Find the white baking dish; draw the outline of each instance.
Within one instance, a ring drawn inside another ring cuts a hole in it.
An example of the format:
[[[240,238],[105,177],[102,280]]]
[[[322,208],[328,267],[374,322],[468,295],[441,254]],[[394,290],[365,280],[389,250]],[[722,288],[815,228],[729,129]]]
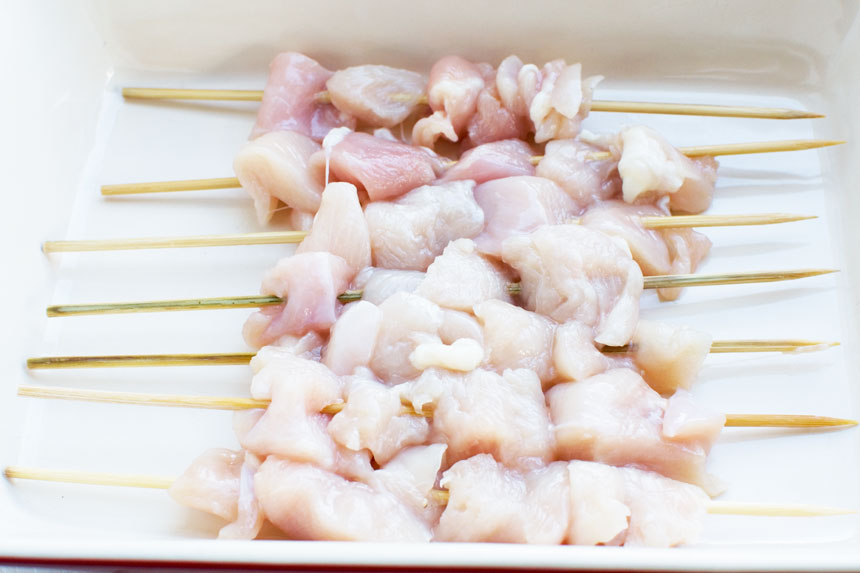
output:
[[[28,355],[233,351],[244,349],[239,330],[248,310],[45,319],[46,304],[250,294],[257,291],[262,272],[289,248],[257,247],[43,256],[38,245],[48,239],[179,235],[257,230],[250,202],[238,189],[106,201],[97,194],[101,183],[229,176],[231,161],[253,122],[255,104],[124,103],[117,92],[123,86],[262,88],[269,59],[280,50],[305,51],[331,68],[374,61],[426,71],[437,57],[451,53],[496,63],[510,52],[536,63],[557,57],[583,61],[586,72],[606,75],[596,97],[801,107],[827,113],[829,119],[791,122],[593,114],[585,126],[595,132],[637,122],[652,125],[678,145],[810,137],[847,138],[849,144],[825,151],[724,158],[713,213],[792,212],[819,215],[815,221],[768,227],[707,230],[715,245],[703,272],[834,266],[842,273],[793,283],[689,289],[676,304],[658,304],[652,294],[643,298],[643,315],[689,324],[723,338],[811,338],[842,341],[841,348],[794,356],[727,355],[709,358],[694,394],[721,411],[860,416],[858,400],[860,273],[860,164],[856,161],[860,136],[860,1],[660,2],[414,2],[138,1],[76,1],[3,5],[3,143],[6,207],[0,211],[0,248],[6,262],[0,289],[3,311],[0,464],[176,476],[205,447],[235,447],[229,413],[35,400],[14,396],[20,383],[139,391],[244,395],[250,376],[246,367],[91,370],[29,373],[21,366]],[[452,545],[411,546],[280,542],[220,542],[211,540],[220,523],[174,504],[163,491],[1,481],[0,491],[0,554],[3,560],[85,560],[248,564],[683,569],[860,569],[860,522],[856,516],[804,519],[709,516],[699,545],[672,550]],[[856,430],[811,434],[727,430],[712,453],[711,469],[731,484],[724,499],[817,503],[860,509],[860,433]]]

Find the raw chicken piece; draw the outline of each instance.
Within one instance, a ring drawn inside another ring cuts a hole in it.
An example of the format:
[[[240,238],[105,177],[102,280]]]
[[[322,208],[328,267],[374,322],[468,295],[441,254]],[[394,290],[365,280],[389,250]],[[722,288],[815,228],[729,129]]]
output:
[[[474,192],[475,199],[484,213],[485,227],[483,231],[475,240],[481,252],[497,257],[501,256],[501,243],[510,236],[528,233],[544,225],[554,225],[565,222],[577,211],[577,206],[556,183],[546,178],[530,176],[518,176],[492,180],[477,186]]]
[[[416,513],[390,493],[377,491],[364,483],[349,481],[338,475],[309,465],[296,463],[270,456],[262,465],[255,479],[256,492],[267,518],[291,539],[351,541],[426,542],[432,537],[429,528]]]
[[[469,239],[459,239],[451,242],[427,269],[426,276],[415,292],[443,307],[458,310],[469,311],[476,305],[486,300],[495,299],[512,301],[507,288],[512,279],[502,266],[486,259],[478,253],[474,242]]]
[[[368,483],[376,490],[390,492],[416,512],[424,517],[426,522],[433,523],[437,521],[442,509],[439,504],[430,494],[436,484],[447,446],[443,444],[433,444],[426,446],[417,446],[405,449],[387,463],[379,470],[374,472]]]
[[[604,151],[604,149],[579,140],[564,139],[547,142],[544,155],[536,169],[536,175],[555,181],[577,204],[577,211],[581,212],[595,203],[621,195],[621,180],[617,171],[617,159],[597,160],[588,160],[589,153]]]
[[[244,448],[260,456],[277,455],[297,461],[310,462],[326,468],[332,468],[337,461],[333,442],[325,430],[329,417],[319,412],[324,406],[341,401],[342,392],[341,381],[328,368],[316,361],[305,359],[283,351],[271,360],[256,373],[251,382],[251,395],[257,399],[270,399],[271,403],[256,423],[241,438],[240,442]]]
[[[373,380],[353,375],[347,383],[346,400],[343,410],[335,415],[328,424],[328,432],[336,442],[351,450],[369,449],[377,463],[384,464],[405,447],[422,444],[426,441],[429,433],[429,424],[426,418],[416,416],[403,412],[398,391]]]
[[[552,345],[552,362],[559,378],[573,381],[582,380],[608,370],[611,366],[611,361],[595,347],[592,338],[592,328],[584,324],[573,321],[557,326]]]
[[[250,364],[252,371],[256,374],[269,364],[278,361],[285,355],[289,354],[311,360],[319,360],[321,347],[325,341],[317,332],[312,332],[300,337],[286,335],[278,340],[281,344],[265,346],[259,349],[251,359]],[[268,394],[270,391],[259,386],[261,392]]]
[[[709,254],[712,243],[706,236],[691,229],[666,229],[663,233],[672,263],[668,274],[686,274],[694,272],[705,257]],[[662,288],[656,290],[661,301],[677,300],[682,288]]]
[[[709,497],[700,488],[664,477],[658,474],[631,468],[616,468],[592,462],[572,461],[568,466],[570,482],[571,514],[571,527],[566,541],[573,544],[590,545],[600,544],[649,547],[669,547],[695,541],[701,530]]]
[[[430,152],[402,143],[376,137],[363,133],[350,133],[332,149],[330,161],[331,173],[339,180],[350,182],[364,189],[372,201],[387,200],[396,198],[413,189],[431,182],[436,178],[437,159]]]
[[[234,160],[233,169],[242,186],[254,200],[255,208],[260,224],[266,224],[270,219],[280,200],[290,207],[307,212],[315,213],[319,207],[323,188],[323,181],[315,177],[309,167],[309,159],[321,146],[301,133],[290,131],[281,131],[267,134],[246,144],[240,151]]]
[[[567,464],[559,462],[543,468],[522,472],[509,469],[498,463],[490,455],[480,454],[455,464],[443,474],[440,484],[449,491],[449,501],[434,532],[437,541],[557,544],[562,542],[568,527],[569,517]]]
[[[448,443],[448,461],[461,460],[480,453],[489,453],[506,465],[530,464],[526,458],[537,458],[544,461],[551,459],[553,444],[549,418],[539,379],[535,373],[527,369],[507,370],[501,375],[488,370],[478,369],[465,374],[449,374],[448,388],[439,397],[434,409],[432,428],[437,441]],[[436,371],[438,376],[445,376],[440,371]]]
[[[264,342],[270,339],[265,333],[270,324],[282,311],[281,305],[272,307],[264,307],[262,310],[249,315],[243,327],[243,337],[247,344],[256,348],[263,347],[281,347],[289,349],[295,354],[302,355],[308,358],[319,358],[325,341],[319,333],[312,331],[300,336],[286,333],[268,342]]]
[[[697,378],[702,365],[710,351],[712,338],[709,334],[687,327],[652,321],[640,320],[631,342],[635,355],[635,362],[647,383],[656,391],[662,394],[670,394],[679,389],[689,389]]]
[[[619,466],[630,465],[654,471],[671,478],[695,484],[712,491],[715,484],[705,470],[706,457],[717,435],[710,429],[699,433],[678,430],[670,436],[664,431],[668,402],[648,386],[642,378],[632,370],[615,369],[578,382],[559,384],[548,391],[547,398],[555,430],[558,455],[564,459],[578,459],[596,461]],[[695,420],[699,429],[721,426],[726,418],[693,408],[691,402],[675,409],[673,417],[686,415]],[[705,418],[713,423],[709,426],[698,421]]]
[[[368,227],[360,204],[355,186],[348,183],[330,183],[324,190],[320,207],[316,215],[310,232],[296,249],[296,254],[308,252],[328,252],[345,260],[352,270],[354,275],[371,264],[371,248]]]
[[[413,409],[420,412],[430,412],[443,395],[449,393],[452,386],[458,379],[451,372],[439,369],[426,369],[418,378],[403,383],[396,386],[402,401],[412,405]]]
[[[274,268],[269,270],[264,278],[261,290],[262,294],[288,298],[285,304],[266,307],[248,319],[243,333],[248,344],[257,348],[269,344],[285,334],[295,334],[302,335],[310,331],[327,331],[334,323],[341,304],[336,297],[346,290],[355,273],[342,258],[325,252],[313,252],[295,255],[280,260]],[[259,328],[264,318],[270,320],[264,329]]]
[[[420,343],[439,340],[437,334],[444,320],[443,311],[439,306],[417,295],[405,293],[397,293],[388,298],[378,306],[382,313],[382,321],[371,363],[372,370],[379,378],[389,384],[394,384],[419,376],[421,372],[414,367],[408,358]]]
[[[467,151],[445,173],[440,180],[444,182],[458,180],[472,180],[479,184],[484,182],[507,177],[534,175],[536,169],[530,160],[534,153],[527,143],[516,138],[482,144]]]
[[[440,185],[419,187],[393,202],[373,202],[364,209],[370,233],[374,265],[387,268],[424,271],[453,239],[474,237],[480,233],[484,224],[484,215],[473,196],[474,183],[470,181],[456,181]]]
[[[399,292],[413,293],[424,279],[425,273],[418,271],[413,271],[368,267],[361,271],[354,281],[354,288],[363,291],[362,300],[378,305],[391,296]]]
[[[363,65],[343,69],[336,72],[326,83],[332,103],[341,111],[373,127],[393,127],[401,123],[418,108],[425,89],[425,78],[416,72],[379,65]]]
[[[667,229],[651,230],[643,228],[640,222],[640,217],[669,215],[664,210],[652,205],[632,205],[618,201],[609,201],[591,209],[582,216],[580,223],[587,227],[624,240],[630,249],[633,257],[645,276],[673,274],[685,274],[694,272],[701,261],[709,253],[711,242],[707,237],[691,229]],[[675,300],[680,294],[681,288],[658,289],[658,295],[661,300]]]
[[[478,95],[485,86],[481,71],[475,64],[456,56],[447,56],[437,61],[431,69],[427,89],[429,104],[434,113],[429,117],[420,119],[413,128],[413,143],[431,147],[439,135],[444,135],[448,140],[456,142],[464,132],[469,120],[476,111]]]
[[[491,84],[485,87],[478,96],[476,112],[469,121],[467,129],[468,135],[464,143],[468,148],[496,141],[512,139],[524,139],[529,131],[529,122],[526,117],[517,115],[505,108],[499,100],[499,95],[495,85]]]
[[[484,329],[484,345],[487,366],[500,373],[507,369],[524,368],[534,371],[543,383],[549,383],[555,376],[552,359],[552,348],[555,323],[542,316],[500,300],[487,300],[474,307],[474,312]]]
[[[314,214],[296,209],[290,209],[288,216],[288,223],[291,230],[309,232],[313,224]]]
[[[332,76],[331,72],[312,59],[298,53],[289,52],[280,54],[271,62],[269,76],[258,112],[256,123],[251,134],[252,139],[273,131],[297,131],[320,142],[332,128],[342,126],[354,127],[355,123],[353,119],[337,110],[334,106],[319,101],[317,95],[326,89],[326,82]]]
[[[574,224],[544,226],[529,235],[511,237],[502,244],[502,259],[520,273],[522,293],[526,308],[562,322],[575,320],[594,327],[594,340],[600,344],[625,345],[632,336],[638,318],[639,300],[643,286],[642,273],[631,257],[626,245],[605,235]]]
[[[409,360],[417,370],[425,370],[429,368],[440,368],[462,372],[472,371],[480,365],[484,356],[484,350],[480,343],[471,338],[463,338],[454,341],[450,344],[446,344],[441,341],[430,341],[419,344],[409,356]]]
[[[262,527],[265,517],[254,489],[254,477],[261,464],[261,460],[249,452],[245,452],[245,458],[240,470],[239,479],[237,506],[237,518],[219,531],[218,539],[229,539],[250,540],[256,538]]]
[[[621,130],[622,152],[618,167],[623,183],[623,196],[625,201],[630,203],[668,195],[671,210],[691,213],[700,213],[710,206],[715,185],[717,162],[711,158],[694,161],[681,154],[655,131],[642,125]]]
[[[457,340],[466,338],[474,340],[483,346],[483,328],[475,318],[470,314],[466,312],[449,309],[443,309],[443,322],[438,332],[442,342],[446,344],[451,344]]]
[[[503,106],[516,115],[524,117],[528,115],[528,107],[530,100],[526,102],[520,89],[519,74],[523,67],[523,63],[517,56],[513,55],[504,59],[500,64],[497,71],[495,81],[499,98]]]
[[[348,375],[353,374],[356,368],[369,366],[380,330],[382,319],[382,312],[376,305],[363,300],[348,305],[332,327],[330,341],[322,355],[322,362],[338,375]]]

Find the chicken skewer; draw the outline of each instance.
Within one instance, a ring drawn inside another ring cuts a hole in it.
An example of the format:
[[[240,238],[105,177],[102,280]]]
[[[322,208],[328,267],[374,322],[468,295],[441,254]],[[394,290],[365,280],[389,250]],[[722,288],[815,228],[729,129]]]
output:
[[[124,474],[68,470],[57,470],[19,466],[7,466],[4,470],[4,476],[8,479],[34,480],[87,485],[157,489],[169,489],[176,479],[164,476],[137,474]],[[843,508],[806,504],[787,504],[748,502],[734,502],[710,500],[707,507],[708,513],[756,516],[791,517],[810,517],[854,514],[855,510]],[[447,502],[448,492],[444,488],[432,491],[434,498],[444,503]]]
[[[250,296],[226,297],[137,302],[55,305],[47,307],[46,312],[47,316],[52,317],[83,315],[192,310],[206,310],[240,308],[253,308],[283,304],[286,299],[271,295]],[[644,288],[649,289],[697,286],[708,286],[773,282],[813,277],[838,272],[832,269],[800,269],[781,271],[760,271],[718,274],[697,274],[652,276],[644,277]],[[340,302],[352,302],[362,299],[362,290],[352,290],[343,293],[337,297]],[[507,290],[512,294],[519,293],[519,283],[511,283]]]
[[[231,365],[246,365],[257,354],[253,352],[238,352],[234,353],[157,354],[141,355],[62,356],[31,357],[27,359],[27,369],[61,369],[84,368],[186,366]],[[841,343],[800,340],[720,340],[711,342],[710,352],[715,354],[730,353],[808,352],[822,350],[836,346]],[[603,347],[601,351],[607,353],[623,353],[631,351],[631,344],[620,347]]]
[[[270,232],[171,237],[139,238],[95,240],[76,240],[46,241],[41,245],[44,253],[65,252],[83,252],[169,248],[184,248],[253,245],[288,244],[300,243],[307,235],[307,231],[278,231]],[[639,221],[644,228],[651,229],[700,227],[768,225],[808,220],[818,217],[778,213],[768,214],[722,215],[650,216],[641,217]]]
[[[806,150],[844,144],[843,140],[783,140],[779,141],[755,142],[677,148],[679,152],[689,157],[736,155]],[[103,185],[100,192],[105,196],[219,189],[239,188],[241,185],[238,178],[219,178],[120,184]],[[610,152],[594,152],[587,158],[594,161],[611,158]],[[539,162],[542,156],[533,156],[532,162]]]
[[[234,411],[266,408],[271,404],[271,400],[225,396],[209,396],[123,392],[65,388],[50,388],[37,386],[23,385],[18,388],[18,396],[48,399],[55,399],[148,406],[177,407]],[[725,427],[821,428],[857,426],[858,422],[854,420],[827,416],[787,414],[726,414]],[[428,418],[432,417],[432,412],[425,409],[419,411],[408,405],[404,404],[401,409],[402,414]],[[345,409],[343,401],[326,406],[319,411],[323,414],[334,415]]]
[[[755,106],[738,106],[652,102],[592,100],[589,111],[606,112],[721,117],[773,119],[813,119],[827,117],[822,114],[801,110]],[[160,100],[246,101],[261,102],[264,90],[213,89],[186,89],[127,87],[122,89],[122,96],[127,99]],[[321,92],[316,96],[319,101],[331,101],[327,92]],[[418,96],[417,102],[427,104],[426,96]],[[417,99],[413,94],[403,94],[412,99]]]

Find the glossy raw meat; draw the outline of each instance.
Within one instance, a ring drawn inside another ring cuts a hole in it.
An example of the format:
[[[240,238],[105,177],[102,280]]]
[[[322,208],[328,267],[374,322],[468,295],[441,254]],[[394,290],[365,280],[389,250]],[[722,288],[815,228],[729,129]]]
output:
[[[316,176],[309,163],[312,155],[320,149],[320,145],[301,133],[290,131],[281,131],[267,134],[246,144],[234,159],[233,168],[242,186],[252,196],[260,224],[267,224],[277,206],[279,200],[288,206],[306,213],[315,213],[319,207],[323,188],[323,180]]]
[[[428,102],[434,113],[430,117],[419,119],[413,130],[413,143],[431,147],[435,141],[434,133],[444,134],[449,141],[457,141],[464,132],[469,120],[476,111],[478,97],[485,84],[480,70],[475,64],[456,56],[447,56],[437,61],[431,69],[427,88]]]
[[[332,327],[329,342],[322,354],[322,362],[338,375],[348,375],[353,374],[356,368],[369,366],[380,330],[382,321],[382,312],[376,305],[363,300],[348,305]]]
[[[619,196],[621,192],[621,180],[617,171],[617,159],[599,160],[595,161],[587,158],[590,153],[604,151],[604,148],[589,144],[577,139],[562,139],[547,143],[544,155],[536,169],[536,175],[552,180],[562,188],[576,204],[578,213],[598,202]]]
[[[334,146],[331,152],[330,165],[331,174],[338,180],[350,182],[365,190],[372,201],[387,200],[396,198],[415,188],[429,183],[436,179],[436,169],[440,168],[439,160],[428,151],[402,143],[369,135],[364,133],[350,133],[341,142]]]
[[[687,327],[652,321],[640,320],[630,344],[635,348],[635,362],[647,383],[660,394],[670,394],[679,389],[689,389],[697,378],[703,363],[710,351],[712,338],[709,334]]]
[[[716,484],[705,471],[706,457],[725,420],[724,416],[708,412],[688,400],[673,407],[671,419],[668,411],[671,403],[652,390],[637,373],[625,369],[615,369],[582,381],[560,384],[549,390],[547,397],[555,429],[558,455],[563,458],[596,461],[619,466],[630,465],[657,472],[668,477],[695,484],[712,491]],[[695,432],[684,426],[688,420],[695,424]]]
[[[296,254],[308,252],[328,252],[345,260],[355,274],[371,264],[371,248],[368,227],[360,204],[355,186],[348,183],[330,183],[324,190],[320,207],[314,218],[313,225],[310,232],[296,249]]]
[[[311,58],[295,52],[286,52],[278,55],[270,64],[269,76],[258,112],[256,123],[251,134],[252,139],[273,131],[297,131],[320,142],[331,128],[342,126],[354,127],[354,120],[336,109],[332,104],[321,103],[317,95],[326,89],[326,83],[333,74]]]
[[[431,538],[429,527],[413,510],[390,493],[376,490],[366,484],[345,479],[341,476],[310,465],[291,462],[271,456],[262,465],[256,476],[255,485],[258,497],[268,519],[292,539],[348,541],[426,542]]]
[[[709,254],[712,244],[708,237],[691,229],[668,229],[662,231],[671,259],[669,274],[688,274],[694,272],[702,261]],[[657,289],[658,297],[664,301],[677,299],[682,289],[677,288],[665,288]]]
[[[424,279],[425,273],[418,271],[413,271],[368,267],[361,271],[354,281],[353,288],[363,291],[362,300],[378,305],[391,296],[399,292],[413,293]]]
[[[474,306],[486,300],[495,299],[512,301],[507,289],[512,277],[501,265],[485,258],[477,251],[475,243],[469,239],[458,239],[450,243],[428,268],[424,279],[415,292],[445,308],[470,312]]]
[[[379,65],[361,65],[337,71],[326,83],[332,103],[341,111],[373,127],[393,127],[401,123],[418,108],[425,88],[425,78],[416,72]]]
[[[484,144],[473,148],[463,153],[457,162],[447,169],[440,181],[472,180],[479,184],[490,180],[523,175],[531,175],[535,174],[535,168],[531,161],[533,154],[531,147],[523,141],[516,139],[509,139]]]
[[[416,446],[402,450],[399,454],[388,462],[379,470],[374,472],[368,482],[374,489],[390,492],[424,518],[427,523],[434,523],[443,509],[438,501],[430,493],[437,483],[440,468],[443,464],[447,447],[443,444],[432,444],[425,446]]]
[[[419,187],[393,202],[373,202],[364,209],[370,233],[374,266],[395,269],[424,271],[453,239],[476,237],[483,229],[484,215],[473,196],[474,183],[470,181],[457,181],[444,184]]]
[[[500,373],[507,369],[525,368],[534,371],[543,382],[547,383],[555,378],[552,350],[555,323],[547,318],[500,300],[487,300],[474,307],[474,312],[483,327],[486,366]]]
[[[552,363],[559,379],[573,381],[582,380],[603,372],[611,367],[611,360],[598,350],[594,344],[592,337],[592,328],[582,323],[571,321],[558,326],[552,343]]]
[[[501,245],[504,240],[515,235],[528,233],[544,225],[556,225],[569,220],[577,211],[577,206],[559,186],[549,179],[531,176],[516,176],[497,179],[478,185],[474,191],[474,197],[484,213],[485,221],[484,231],[474,240],[481,252],[497,257],[501,257]]]
[[[563,541],[569,524],[568,483],[566,463],[555,463],[543,468],[522,472],[509,469],[495,461],[492,456],[481,454],[456,463],[442,475],[441,485],[449,491],[449,501],[434,532],[437,541],[557,544]]]
[[[529,235],[515,236],[508,239],[502,244],[502,259],[520,273],[522,293],[526,308],[561,322],[575,320],[594,327],[594,340],[602,344],[623,345],[631,338],[638,320],[639,300],[643,286],[642,273],[631,257],[626,245],[607,236],[575,224],[542,227]]]
[[[336,442],[351,450],[369,449],[376,463],[384,464],[406,447],[422,444],[426,441],[429,433],[429,424],[426,418],[414,416],[403,412],[398,391],[378,382],[359,376],[353,376],[348,379],[346,390],[346,402],[342,411],[334,415],[328,425],[328,432]]]

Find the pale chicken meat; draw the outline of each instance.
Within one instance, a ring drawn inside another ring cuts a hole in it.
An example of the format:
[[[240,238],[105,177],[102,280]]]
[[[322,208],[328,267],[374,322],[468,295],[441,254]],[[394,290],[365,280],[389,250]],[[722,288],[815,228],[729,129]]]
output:
[[[341,376],[353,374],[356,368],[369,367],[382,323],[382,311],[372,303],[363,300],[348,305],[331,328],[329,341],[322,354],[322,362],[336,374]]]
[[[249,319],[243,333],[248,344],[258,348],[277,340],[285,334],[302,335],[311,331],[327,332],[334,323],[341,305],[337,297],[346,290],[355,273],[342,257],[323,252],[308,252],[281,259],[274,268],[267,272],[262,283],[261,294],[287,298],[286,303],[264,308]],[[260,326],[268,319],[264,329]]]
[[[320,207],[315,216],[310,232],[299,245],[296,250],[296,254],[311,252],[327,252],[340,257],[349,265],[354,275],[371,264],[371,248],[368,228],[355,186],[348,183],[330,183],[324,190]]]
[[[480,69],[474,64],[457,56],[447,56],[436,62],[431,69],[427,89],[428,102],[433,114],[416,122],[413,131],[413,143],[431,148],[439,135],[443,135],[450,141],[458,141],[465,131],[469,120],[476,111],[478,97],[484,86],[484,80]]]
[[[326,85],[332,102],[338,110],[373,127],[393,127],[401,123],[421,106],[420,101],[425,91],[425,80],[422,75],[412,71],[380,65],[361,65],[347,68],[337,71],[327,80]]]
[[[567,464],[560,462],[528,471],[512,470],[497,462],[489,455],[481,454],[458,462],[445,472],[440,483],[449,493],[448,503],[434,531],[436,541],[558,544],[562,542],[567,532],[569,516]]]
[[[270,456],[262,465],[255,478],[255,488],[262,507],[268,519],[291,539],[308,540],[408,542],[428,542],[431,538],[430,528],[417,513],[391,493],[379,491],[364,483],[348,480],[339,475],[311,465],[297,463]]]
[[[219,448],[208,450],[195,459],[186,471],[173,481],[168,491],[172,498],[181,504],[216,515],[230,522],[219,530],[219,539],[254,539],[261,529],[264,517],[255,494],[253,484],[254,475],[260,464],[260,460],[248,452]]]
[[[345,392],[346,401],[342,410],[333,416],[328,425],[328,432],[337,443],[353,451],[368,449],[378,464],[385,464],[405,447],[423,444],[429,435],[429,424],[426,418],[414,416],[403,411],[398,391],[378,382],[361,376],[352,376],[348,378]]]
[[[710,206],[715,186],[717,162],[709,157],[689,159],[673,147],[654,130],[640,125],[622,130],[619,135],[622,150],[618,165],[618,170],[623,182],[623,197],[626,202],[651,201],[657,197],[668,196],[670,208],[675,212],[700,213]]]
[[[565,224],[542,227],[530,234],[508,238],[502,245],[502,259],[520,274],[523,300],[526,308],[560,322],[576,320],[594,328],[594,340],[602,344],[623,345],[630,340],[638,320],[639,302],[643,287],[642,272],[632,259],[629,250],[624,243],[576,224]]]
[[[662,394],[670,394],[679,389],[689,389],[697,378],[703,363],[711,350],[712,337],[707,333],[688,327],[653,321],[640,320],[631,342],[635,362],[645,380],[653,389]]]
[[[480,453],[490,454],[506,465],[527,465],[535,460],[547,461],[552,458],[553,441],[547,409],[539,378],[534,372],[525,369],[507,370],[502,374],[482,369],[477,369],[465,374],[436,372],[446,387],[434,405],[432,427],[433,441],[442,441],[448,445],[448,462],[464,459]]]
[[[494,180],[480,184],[474,189],[474,197],[484,213],[485,227],[481,234],[475,238],[475,242],[483,253],[500,258],[502,241],[512,236],[529,233],[542,226],[560,224],[570,219],[577,211],[577,206],[557,184],[546,178],[530,176],[513,176]]]
[[[468,181],[456,181],[439,185],[422,186],[391,202],[381,201],[368,204],[364,210],[370,234],[374,266],[395,269],[425,271],[449,243],[455,239],[476,237],[484,227],[484,216],[473,195],[474,182]]]
[[[381,468],[373,473],[368,482],[374,489],[391,493],[424,518],[427,523],[435,523],[442,509],[437,499],[433,497],[432,492],[439,478],[439,472],[444,463],[447,446],[443,444],[430,444],[405,448]]]
[[[573,321],[557,326],[552,343],[552,364],[559,379],[570,381],[583,380],[612,368],[612,361],[596,347],[592,338],[592,328],[587,325]]]
[[[547,143],[544,155],[536,168],[536,175],[551,180],[560,186],[576,204],[578,214],[602,201],[620,196],[622,186],[622,182],[617,170],[617,159],[589,160],[590,153],[605,151],[603,147],[595,146],[578,139],[561,139]]]
[[[484,182],[507,177],[535,175],[535,168],[531,160],[534,154],[531,148],[526,142],[516,139],[507,139],[483,144],[468,150],[460,156],[459,160],[446,170],[440,181],[471,180],[479,184]]]
[[[438,333],[444,320],[443,310],[437,305],[417,295],[401,292],[391,296],[380,304],[379,308],[382,312],[382,322],[371,362],[371,369],[382,380],[389,384],[394,384],[417,377],[422,373],[416,368],[408,358],[420,343],[440,341]]]
[[[263,367],[253,377],[250,390],[252,398],[271,401],[265,411],[241,437],[241,443],[244,448],[260,456],[275,455],[297,461],[314,463],[322,467],[331,468],[337,464],[337,453],[326,429],[330,417],[320,412],[324,407],[342,400],[343,390],[341,380],[321,363],[296,356],[289,352],[284,351],[270,357]],[[251,418],[254,411],[241,412]]]
[[[478,96],[475,114],[470,119],[467,128],[467,136],[464,142],[467,147],[473,147],[496,141],[512,139],[523,139],[527,136],[530,126],[527,118],[516,114],[505,108],[499,99],[499,95],[495,85],[491,84],[483,89]]]
[[[302,213],[315,213],[319,207],[323,188],[323,181],[310,167],[310,157],[320,149],[320,145],[307,136],[295,131],[280,131],[267,134],[245,144],[234,160],[233,169],[242,186],[254,200],[255,209],[260,224],[265,224],[270,220],[280,201]]]
[[[343,126],[354,127],[356,121],[330,104],[322,102],[318,96],[326,87],[326,83],[334,74],[311,58],[295,52],[280,53],[271,63],[268,79],[257,115],[256,123],[251,134],[252,139],[267,133],[277,131],[293,131],[301,133],[320,142],[332,128]]]
[[[353,289],[362,290],[362,300],[378,305],[391,296],[399,292],[413,293],[424,279],[425,275],[422,271],[417,271],[367,267],[356,276],[353,283]]]
[[[695,486],[667,478],[656,473],[630,468],[618,468],[587,461],[573,461],[568,464],[570,492],[570,527],[566,541],[578,545],[618,545],[637,547],[670,547],[696,541],[701,531],[709,497],[703,490]]]
[[[468,312],[460,311],[449,309],[443,309],[443,321],[438,333],[441,341],[448,345],[460,339],[471,339],[477,342],[483,346],[484,339],[483,332],[483,328],[473,315]]]
[[[724,416],[710,412],[689,400],[672,409],[672,418],[667,419],[671,402],[661,397],[633,370],[615,369],[580,381],[556,385],[546,394],[553,422],[558,456],[563,458],[596,461],[619,466],[632,466],[657,472],[671,478],[698,485],[713,492],[717,485],[705,469],[707,455],[725,420]],[[697,431],[687,431],[682,422],[686,419],[694,423]]]
[[[507,369],[525,368],[535,372],[543,383],[547,384],[555,378],[552,349],[556,324],[545,317],[500,300],[487,300],[474,306],[474,312],[483,327],[485,366],[500,373]]]
[[[370,199],[374,201],[394,199],[416,188],[434,181],[441,166],[440,160],[427,150],[402,143],[362,133],[348,133],[337,145],[332,148],[330,156],[330,172],[337,180],[350,182],[367,192]]]
[[[645,276],[676,274],[688,274],[694,272],[710,250],[711,242],[706,236],[691,229],[645,229],[641,223],[641,217],[669,215],[665,211],[653,205],[632,205],[618,201],[608,201],[589,210],[582,216],[580,223],[587,227],[624,240],[630,249],[633,257]],[[661,300],[675,300],[680,294],[681,288],[664,288],[657,291]]]
[[[496,299],[508,302],[512,300],[508,290],[511,279],[510,273],[500,264],[483,257],[478,251],[474,242],[468,239],[458,239],[450,243],[428,268],[424,279],[417,289],[415,293],[445,308],[470,312],[474,306],[486,300]]]

